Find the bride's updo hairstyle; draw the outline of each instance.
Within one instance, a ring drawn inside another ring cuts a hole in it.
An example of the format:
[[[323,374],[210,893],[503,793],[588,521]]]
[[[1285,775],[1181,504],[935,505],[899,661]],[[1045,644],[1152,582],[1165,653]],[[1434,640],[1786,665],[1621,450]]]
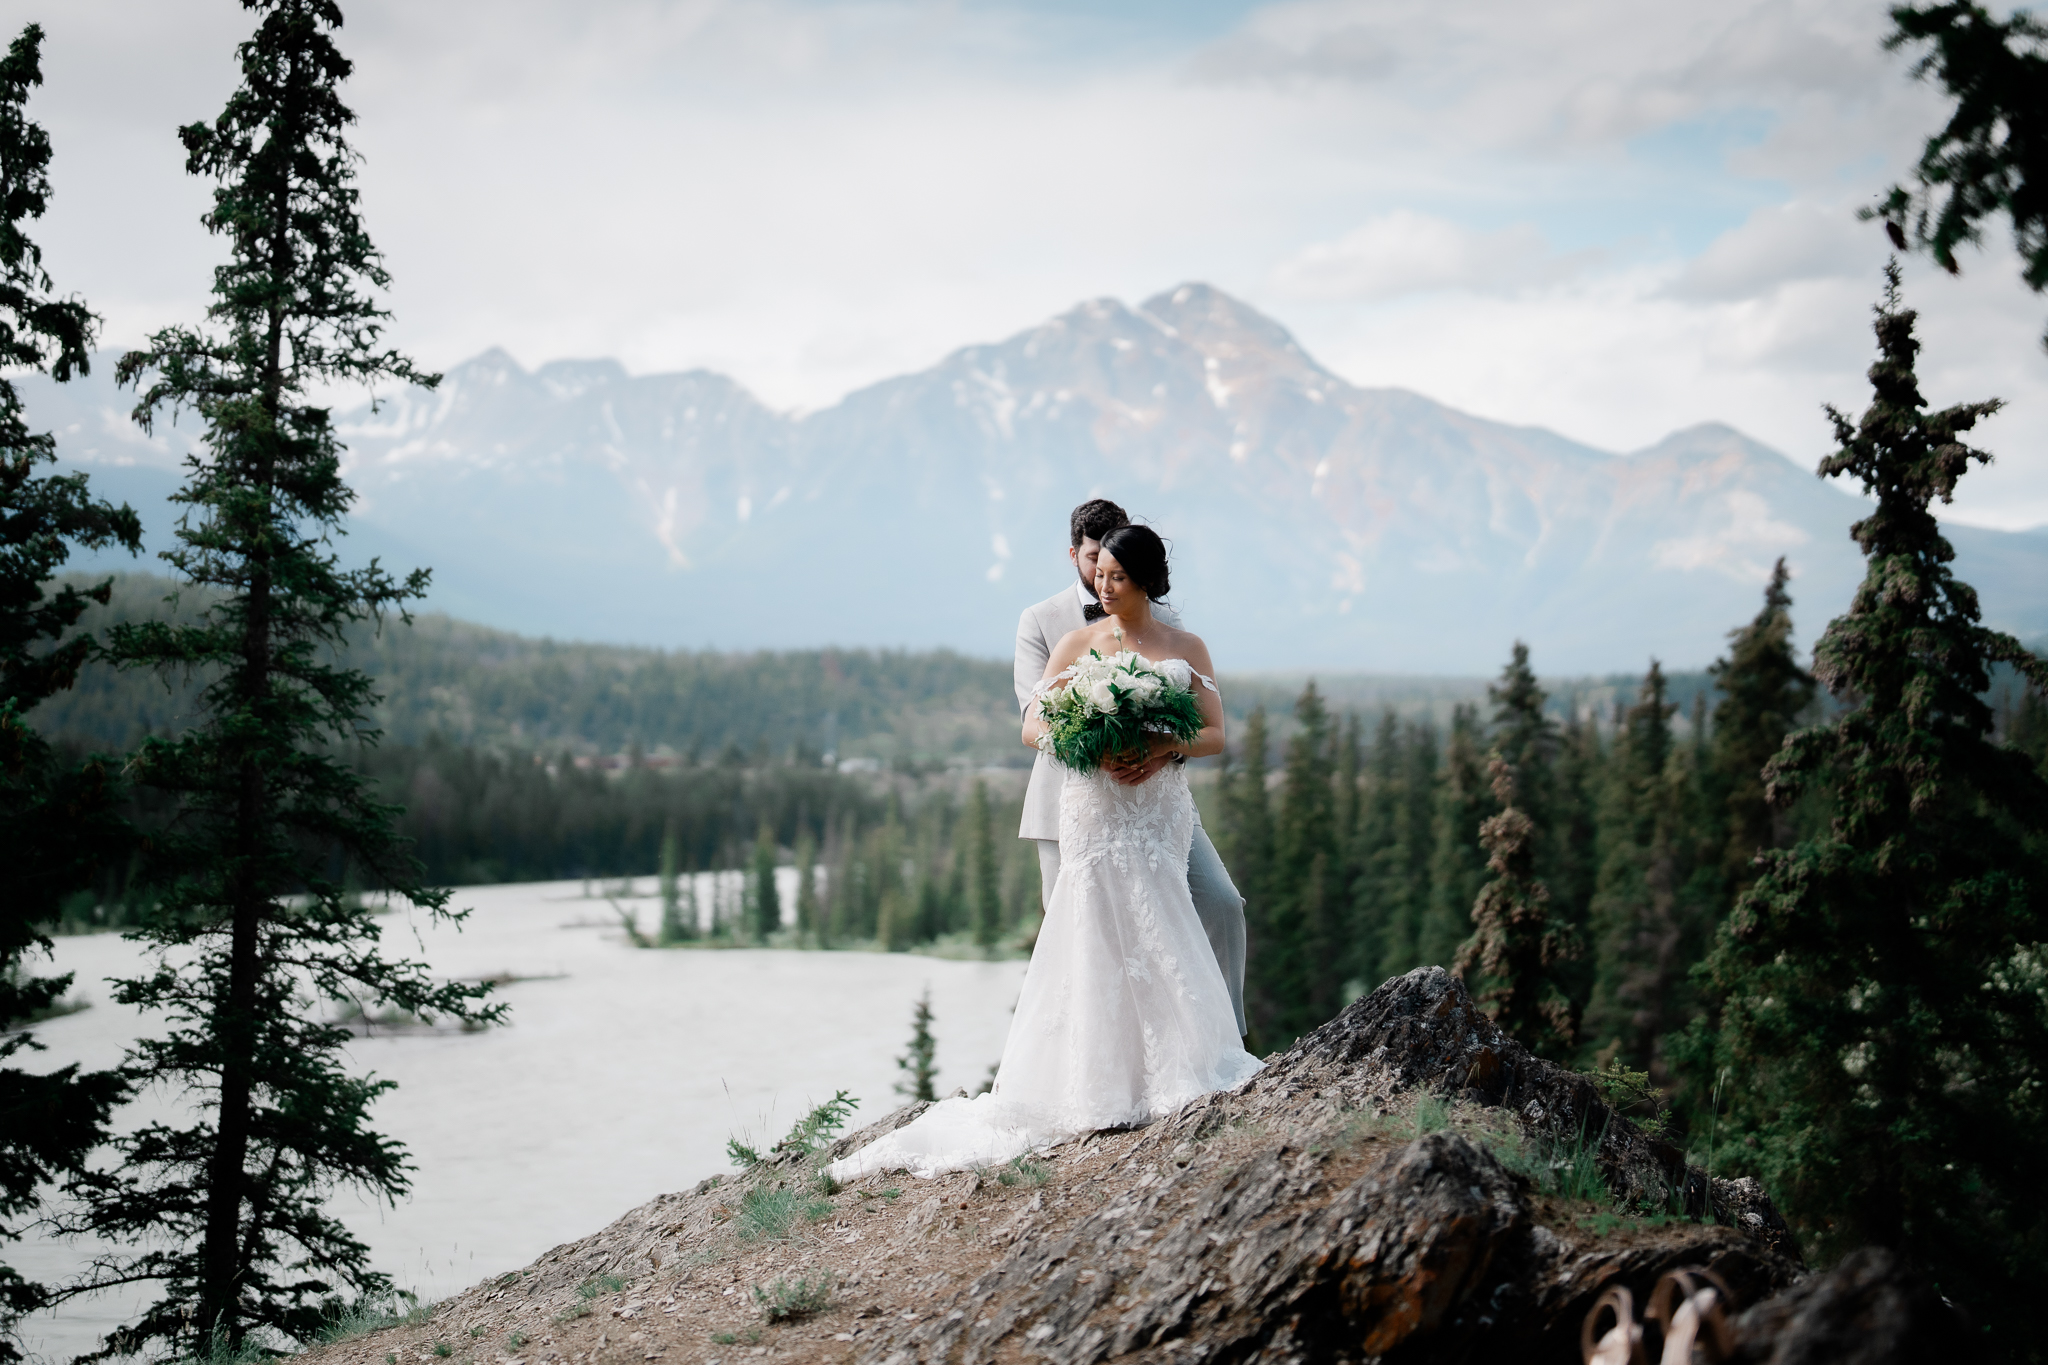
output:
[[[1122,567],[1133,583],[1156,603],[1170,592],[1167,552],[1163,539],[1148,526],[1134,524],[1118,527],[1101,537],[1101,551],[1110,556]]]

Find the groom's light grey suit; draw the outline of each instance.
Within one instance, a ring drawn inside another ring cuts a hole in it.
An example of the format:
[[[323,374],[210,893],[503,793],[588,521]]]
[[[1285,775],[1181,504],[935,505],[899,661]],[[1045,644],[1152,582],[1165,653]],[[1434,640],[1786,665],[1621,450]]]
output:
[[[1201,823],[1198,812],[1189,859],[1189,883],[1194,905],[1226,981],[1240,1036],[1248,1031],[1243,1001],[1246,952],[1244,903]],[[1014,684],[1021,718],[1027,711],[1056,642],[1086,624],[1084,608],[1091,601],[1077,581],[1063,591],[1024,610],[1019,621],[1014,667]],[[1062,771],[1042,752],[1036,757],[1026,793],[1019,838],[1036,841],[1041,864],[1042,896],[1049,897],[1059,872],[1059,824]],[[1156,617],[1172,628],[1181,628],[1180,618],[1172,609],[1160,603],[1152,608]]]

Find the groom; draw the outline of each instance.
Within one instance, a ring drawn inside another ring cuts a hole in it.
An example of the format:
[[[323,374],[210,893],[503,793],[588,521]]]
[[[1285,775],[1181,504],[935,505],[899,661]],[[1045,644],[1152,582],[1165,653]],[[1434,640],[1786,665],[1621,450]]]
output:
[[[1103,614],[1092,589],[1101,537],[1130,521],[1121,507],[1104,499],[1093,499],[1075,508],[1070,517],[1070,556],[1080,580],[1023,612],[1019,621],[1014,668],[1015,690],[1021,714],[1029,707],[1056,641]],[[1194,905],[1226,980],[1240,1036],[1247,1032],[1243,998],[1246,946],[1244,903],[1197,816],[1187,870]],[[1061,776],[1048,756],[1040,752],[1035,761],[1026,794],[1019,838],[1036,841],[1040,860],[1043,898],[1048,901],[1060,868],[1059,829]],[[1117,781],[1135,785],[1154,775],[1169,759],[1157,758],[1112,772]],[[1154,602],[1153,615],[1172,628],[1182,628],[1175,610]]]

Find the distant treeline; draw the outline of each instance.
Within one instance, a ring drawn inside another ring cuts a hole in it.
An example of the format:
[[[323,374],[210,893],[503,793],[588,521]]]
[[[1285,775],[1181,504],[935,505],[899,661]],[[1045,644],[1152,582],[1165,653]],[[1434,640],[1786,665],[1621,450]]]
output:
[[[927,762],[990,748],[998,731],[1014,748],[1015,711],[1007,665],[948,653],[823,649],[746,653],[672,651],[538,640],[424,613],[408,627],[391,619],[382,630],[352,629],[347,663],[372,675],[383,697],[370,716],[388,744],[419,745],[438,737],[458,744],[609,753],[658,750],[694,759],[865,755]],[[48,699],[32,715],[40,732],[76,744],[123,751],[146,734],[176,734],[197,714],[198,677],[167,688],[159,679],[89,664],[74,688]],[[87,614],[79,629],[102,633],[111,622],[194,616],[203,599],[188,589],[175,607],[166,604],[172,581],[143,574],[118,575],[110,604]]]
[[[993,774],[993,781],[938,774],[846,774],[788,760],[753,766],[733,759],[692,766],[604,771],[533,753],[483,750],[438,742],[365,750],[362,763],[383,798],[405,807],[397,825],[436,882],[451,885],[769,868],[794,863],[826,870],[814,902],[802,906],[797,925],[806,941],[822,946],[869,942],[900,949],[955,934],[975,934],[987,945],[1028,925],[1040,902],[1036,850],[1015,838],[1021,813],[1022,774]],[[752,920],[726,926],[735,933],[764,936],[765,927]]]
[[[694,762],[759,765],[772,760],[868,757],[899,765],[961,764],[1022,766],[1009,664],[946,653],[823,649],[746,653],[676,651],[538,640],[425,613],[410,625],[352,631],[348,662],[375,677],[382,698],[370,716],[387,745],[422,746],[432,741],[528,753],[625,754],[637,749]],[[147,734],[176,734],[196,715],[197,677],[166,684],[158,677],[88,664],[75,687],[49,698],[31,714],[38,731],[75,747],[124,752]],[[1316,676],[1330,707],[1447,725],[1457,704],[1483,701],[1485,680],[1328,672]],[[165,603],[173,582],[146,574],[117,575],[110,604],[87,614],[79,629],[101,633],[112,622],[194,615],[201,598],[189,588],[175,608]],[[1267,708],[1276,740],[1290,732],[1289,710],[1308,674],[1238,674],[1225,667],[1225,707],[1239,727],[1253,709]],[[1551,682],[1552,710],[1606,715],[1616,700],[1633,695],[1639,677],[1621,676]],[[1668,674],[1670,693],[1689,716],[1693,696],[1712,687],[1707,673]]]

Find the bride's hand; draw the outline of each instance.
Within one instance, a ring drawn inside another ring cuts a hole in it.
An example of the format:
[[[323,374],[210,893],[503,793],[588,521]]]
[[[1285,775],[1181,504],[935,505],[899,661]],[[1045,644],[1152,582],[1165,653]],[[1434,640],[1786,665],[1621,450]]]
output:
[[[1131,786],[1140,785],[1151,778],[1172,761],[1174,751],[1171,741],[1163,736],[1153,736],[1148,742],[1149,756],[1141,760],[1114,760],[1104,765],[1112,779],[1123,785]]]

